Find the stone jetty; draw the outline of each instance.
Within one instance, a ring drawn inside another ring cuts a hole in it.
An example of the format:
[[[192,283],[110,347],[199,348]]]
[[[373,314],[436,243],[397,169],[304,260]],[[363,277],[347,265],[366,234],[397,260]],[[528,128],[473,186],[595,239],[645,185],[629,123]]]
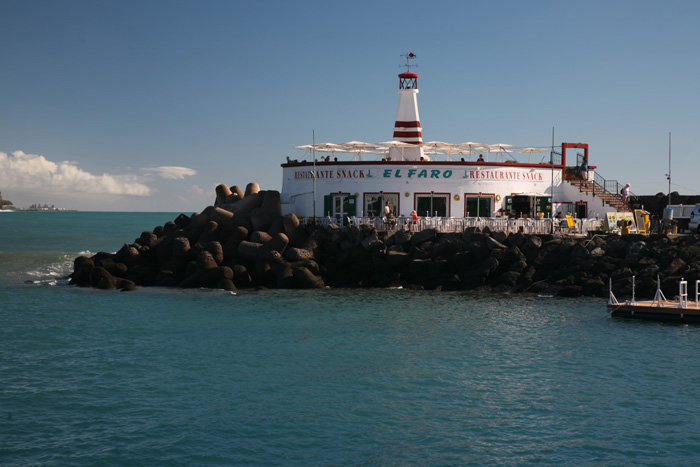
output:
[[[622,297],[631,297],[632,277],[636,275],[636,297],[652,297],[658,274],[661,278],[663,292],[672,298],[677,292],[677,283],[683,277],[692,283],[700,277],[700,238],[696,235],[675,236],[655,235],[600,235],[589,238],[561,235],[533,235],[483,231],[471,228],[459,233],[441,233],[431,229],[419,231],[378,231],[368,225],[342,227],[332,224],[326,227],[301,225],[296,215],[281,215],[280,194],[276,191],[261,191],[257,184],[251,183],[246,188],[218,186],[215,204],[192,216],[180,215],[174,220],[141,235],[115,253],[100,252],[93,257],[76,257],[69,284],[107,289],[132,290],[138,286],[226,289],[230,291],[249,288],[400,287],[422,290],[485,290],[503,293],[527,292],[565,296],[607,296],[608,280],[612,278],[614,292]]]

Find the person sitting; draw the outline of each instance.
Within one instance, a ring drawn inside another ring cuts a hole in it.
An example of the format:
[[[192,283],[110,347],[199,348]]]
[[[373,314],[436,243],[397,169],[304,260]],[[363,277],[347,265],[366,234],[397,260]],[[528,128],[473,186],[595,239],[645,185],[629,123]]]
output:
[[[485,162],[484,158],[482,154],[479,154],[479,156],[477,160],[477,162]]]
[[[396,220],[394,215],[393,212],[391,212],[385,217],[387,218],[388,228],[390,230],[394,230],[396,225]]]
[[[418,229],[419,221],[419,216],[415,210],[414,210],[412,211],[411,212],[411,226],[416,228],[414,229],[416,230]]]

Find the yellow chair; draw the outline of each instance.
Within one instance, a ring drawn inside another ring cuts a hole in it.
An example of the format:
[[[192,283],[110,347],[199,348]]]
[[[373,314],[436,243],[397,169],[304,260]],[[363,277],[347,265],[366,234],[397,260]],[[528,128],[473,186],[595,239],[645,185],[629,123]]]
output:
[[[570,215],[566,215],[564,220],[561,221],[559,229],[562,233],[565,230],[570,233],[576,226],[575,219]]]
[[[567,227],[570,229],[574,229],[576,225],[575,223],[575,219],[570,215],[565,215],[566,219]]]

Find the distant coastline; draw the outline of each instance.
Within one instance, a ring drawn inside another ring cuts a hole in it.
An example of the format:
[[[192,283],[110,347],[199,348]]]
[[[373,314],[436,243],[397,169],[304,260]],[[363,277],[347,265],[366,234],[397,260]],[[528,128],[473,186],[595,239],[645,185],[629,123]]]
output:
[[[55,205],[48,206],[48,205],[33,204],[27,208],[15,208],[15,210],[20,211],[61,211],[74,212],[78,210],[72,209],[55,207]]]
[[[0,191],[0,211],[59,211],[74,212],[78,210],[73,209],[59,208],[54,205],[41,204],[37,203],[33,204],[27,208],[18,208],[12,201],[8,200],[4,200]]]

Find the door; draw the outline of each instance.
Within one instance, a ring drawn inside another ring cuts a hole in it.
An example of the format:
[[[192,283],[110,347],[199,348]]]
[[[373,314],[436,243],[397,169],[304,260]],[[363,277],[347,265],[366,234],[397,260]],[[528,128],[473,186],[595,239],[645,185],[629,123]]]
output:
[[[356,214],[356,197],[353,195],[339,193],[337,194],[328,195],[324,196],[324,216],[335,218],[342,226],[345,217],[354,217]]]
[[[512,210],[517,218],[526,218],[533,217],[533,207],[534,197],[525,195],[513,195],[512,198]]]
[[[587,204],[585,203],[576,203],[575,208],[576,217],[580,219],[584,219],[588,217],[587,214]]]

